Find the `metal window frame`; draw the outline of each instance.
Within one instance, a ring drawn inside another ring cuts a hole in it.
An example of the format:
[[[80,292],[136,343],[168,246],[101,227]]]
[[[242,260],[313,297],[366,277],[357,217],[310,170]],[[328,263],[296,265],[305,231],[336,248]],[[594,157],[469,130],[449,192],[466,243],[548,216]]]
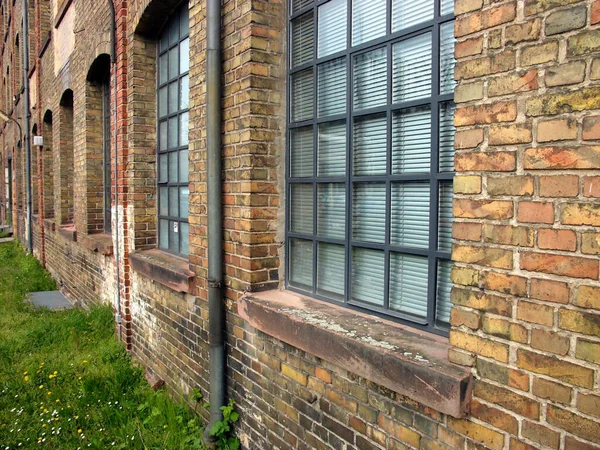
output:
[[[110,72],[108,72],[105,79],[101,82],[102,108],[103,144],[103,232],[110,235],[112,231],[111,196],[111,117],[110,94]]]
[[[392,33],[392,0],[386,0],[386,35],[352,47],[352,0],[347,0],[346,49],[318,58],[318,7],[331,0],[315,0],[295,12],[290,1],[287,25],[288,53],[287,57],[286,118],[286,217],[285,240],[286,249],[285,266],[285,285],[288,289],[339,305],[371,313],[441,335],[448,335],[447,326],[436,324],[436,305],[438,265],[440,261],[448,261],[451,257],[449,252],[438,249],[439,221],[439,194],[442,183],[452,183],[454,172],[440,172],[439,165],[440,114],[442,105],[453,103],[454,93],[440,94],[440,27],[454,21],[454,13],[441,15],[441,0],[434,0],[433,19],[412,26]],[[431,111],[431,132],[430,169],[428,173],[391,174],[392,121],[394,112],[420,106],[429,106]],[[391,212],[391,187],[394,182],[429,182],[430,193],[429,206],[429,242],[427,248],[404,247],[390,243]],[[395,44],[429,32],[432,39],[431,96],[398,103],[392,103],[393,88],[392,75],[392,48]],[[428,257],[428,272],[427,317],[422,320],[389,309],[390,256],[392,252]],[[385,112],[387,121],[386,164],[386,175],[355,176],[352,169],[352,138],[354,118],[373,115]],[[356,242],[352,235],[353,185],[362,183],[375,182],[386,183],[386,196],[385,243]],[[354,111],[352,94],[354,59],[355,55],[378,49],[386,48],[387,68],[386,75],[387,100],[385,106]],[[384,308],[352,301],[352,253],[354,248],[361,248],[383,250],[385,259],[384,278]],[[346,113],[318,118],[318,65],[345,57],[346,65]],[[346,126],[346,173],[342,176],[318,176],[318,126],[323,123],[330,123],[344,119]],[[345,251],[344,284],[344,301],[338,301],[320,294],[317,288],[317,267],[318,247],[320,242],[344,245]],[[345,226],[343,239],[319,236],[317,232],[318,210],[318,184],[345,183]],[[311,177],[291,177],[291,130],[309,126],[313,129],[313,172]],[[294,184],[311,184],[313,197],[313,231],[311,235],[291,231],[291,191]],[[300,239],[312,242],[312,286],[309,291],[291,284],[291,239]],[[292,68],[292,23],[295,19],[313,12],[313,46],[312,59]],[[295,73],[312,70],[312,119],[295,122],[292,119],[292,79]]]
[[[189,225],[189,219],[182,216],[180,205],[180,188],[189,186],[189,179],[185,182],[181,181],[179,172],[181,153],[189,150],[189,138],[187,145],[181,145],[180,139],[181,135],[181,117],[187,113],[189,127],[189,107],[180,109],[181,93],[180,88],[181,80],[187,76],[189,81],[189,64],[186,72],[180,72],[180,50],[181,43],[190,38],[189,27],[186,34],[181,35],[181,12],[190,6],[187,1],[179,5],[166,22],[157,39],[156,71],[157,75],[156,95],[157,131],[157,169],[156,182],[157,190],[156,194],[157,200],[157,228],[158,232],[157,245],[160,250],[183,257],[188,257],[190,253],[182,253],[182,247],[181,224]],[[168,134],[169,120],[177,118],[177,146],[170,148],[167,141],[167,146],[164,150],[160,148],[161,137],[160,124],[165,122]],[[174,49],[178,52],[177,65],[178,63],[177,76],[170,77],[170,60],[168,56],[169,52]],[[170,157],[172,153],[177,154],[177,182],[171,182],[168,178],[170,170]],[[177,251],[172,251],[170,239],[171,233],[170,222],[178,222],[178,238]],[[177,83],[177,109],[173,112],[169,112],[170,91],[169,85]],[[172,187],[177,189],[178,215],[170,215],[170,197],[169,193]],[[166,155],[168,168],[166,181],[160,181],[160,155]],[[167,188],[167,215],[161,214],[161,199],[160,192],[161,188]],[[178,35],[177,41],[171,45],[169,41],[170,24],[177,21]],[[161,106],[160,93],[160,88],[166,88],[166,115],[160,116],[160,110]],[[160,83],[161,58],[166,55],[166,66],[167,77],[165,82]],[[166,247],[161,241],[161,220],[166,220],[168,229]],[[167,34],[167,45],[161,49],[161,38]]]

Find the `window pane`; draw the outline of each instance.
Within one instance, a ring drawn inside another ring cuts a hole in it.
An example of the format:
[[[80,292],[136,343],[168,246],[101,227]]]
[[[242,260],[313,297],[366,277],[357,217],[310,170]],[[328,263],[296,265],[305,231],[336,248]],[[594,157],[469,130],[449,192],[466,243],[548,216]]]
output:
[[[168,34],[167,32],[163,32],[160,38],[160,52],[161,52],[165,51],[168,47]]]
[[[183,37],[189,34],[189,6],[186,2],[186,6],[185,6],[181,9],[180,18],[180,36]]]
[[[438,249],[441,251],[445,251],[450,252],[452,245],[452,233],[453,213],[452,209],[453,197],[453,187],[452,182],[445,182],[440,184],[439,199],[439,220]]]
[[[384,105],[387,101],[387,55],[386,48],[381,48],[369,52],[360,54],[354,57],[353,105],[355,109],[364,109]]]
[[[387,137],[387,122],[385,114],[356,119],[354,123],[353,138],[353,153],[354,175],[374,175],[386,173]]]
[[[178,55],[178,47],[175,47],[169,51],[169,79],[171,79],[178,76],[179,73],[178,68],[179,70]]]
[[[389,305],[392,310],[422,318],[427,317],[428,289],[428,259],[425,257],[395,253],[390,253],[390,294]]]
[[[180,62],[179,73],[181,74],[189,71],[189,37],[181,42],[179,46],[180,52],[180,56],[179,60]]]
[[[309,119],[313,117],[313,78],[312,69],[307,69],[292,75],[292,90],[291,94],[292,110],[292,121],[300,121]]]
[[[184,255],[189,255],[189,224],[187,223],[182,222],[181,224],[180,222],[180,230],[181,248],[180,252]]]
[[[448,327],[450,318],[450,313],[452,305],[450,298],[451,288],[452,290],[451,274],[453,263],[452,261],[442,260],[438,262],[437,275],[437,288],[436,311],[437,324]]]
[[[159,150],[166,150],[168,146],[167,143],[167,139],[168,135],[167,130],[167,123],[168,122],[164,121],[159,124]]]
[[[357,45],[382,36],[386,34],[386,0],[353,0],[352,19],[352,45]]]
[[[305,7],[311,4],[313,0],[292,0],[292,12],[296,12]]]
[[[177,15],[173,15],[175,16],[169,21],[168,26],[169,41],[169,45],[173,45],[178,41],[179,37],[179,24],[177,19]]]
[[[352,300],[372,304],[378,306],[384,306],[384,276],[385,270],[384,253],[383,251],[358,248],[354,248],[352,254]]]
[[[172,183],[177,183],[178,181],[178,156],[177,152],[173,152],[169,153],[169,182]]]
[[[177,117],[175,117],[168,120],[168,148],[172,149],[177,147],[178,143],[178,122]]]
[[[343,183],[329,183],[327,184],[318,184],[318,190],[317,219],[318,235],[323,236],[343,239],[345,236],[345,207],[346,195],[345,191],[346,185]]]
[[[186,219],[189,217],[189,187],[179,187],[179,209],[181,218]]]
[[[176,187],[170,187],[169,190],[169,215],[173,217],[175,217],[179,216],[179,203],[178,188]]]
[[[434,12],[434,0],[392,0],[392,32],[407,28],[426,21],[432,20]],[[454,2],[454,0],[442,0],[447,1]]]
[[[454,12],[454,4],[455,0],[441,0],[441,5],[440,12],[442,16],[448,14],[450,14]]]
[[[440,26],[440,94],[446,94],[453,93],[456,83],[454,79],[454,69],[455,65],[454,50],[455,45],[454,32],[454,22],[449,22]]]
[[[290,282],[293,286],[307,290],[312,290],[313,270],[313,246],[312,241],[297,239],[290,239]]]
[[[346,58],[341,58],[336,60],[325,63],[318,66],[318,116],[323,117],[338,114],[343,114],[346,110]]]
[[[179,109],[181,110],[189,108],[189,76],[187,75],[180,80],[180,96],[179,98],[180,102]]]
[[[317,292],[323,295],[339,300],[343,300],[344,296],[345,276],[345,247],[341,245],[336,245],[323,243],[319,243],[317,257]]]
[[[429,183],[393,183],[392,188],[391,217],[391,242],[394,244],[408,247],[427,248],[429,244],[430,194],[430,188]]]
[[[180,128],[181,126],[180,133],[180,146],[187,146],[189,142],[189,114],[190,113],[186,112],[180,115]]]
[[[168,89],[166,86],[160,89],[159,90],[158,100],[159,112],[159,117],[163,117],[167,115],[168,95]]]
[[[353,206],[352,217],[353,239],[358,241],[384,243],[385,239],[386,197],[386,187],[385,183],[356,183],[353,188]]]
[[[312,60],[314,47],[314,25],[313,12],[311,11],[292,21],[291,27],[292,31],[291,42],[291,64],[292,68]]]
[[[164,187],[162,187],[158,190],[160,191],[159,210],[159,215],[163,216],[167,216],[168,214],[168,188]]]
[[[159,182],[162,183],[166,183],[168,180],[168,155],[166,154],[163,154],[159,155]]]
[[[323,57],[336,52],[346,49],[347,33],[347,0],[332,0],[318,7],[318,57]]]
[[[291,231],[308,234],[313,234],[313,186],[310,184],[293,184],[291,187]]]
[[[179,180],[183,183],[188,182],[189,178],[189,154],[188,150],[183,150],[179,152]]]
[[[394,174],[418,172],[429,172],[430,168],[431,152],[431,111],[429,106],[424,107],[412,108],[393,112],[392,127],[392,171]]]
[[[341,176],[345,175],[346,163],[346,121],[338,121],[336,122],[325,123],[319,125],[318,148],[318,176]]]
[[[167,220],[163,219],[159,220],[159,248],[162,249],[168,249],[169,245],[169,225]]]
[[[178,253],[180,249],[179,248],[179,223],[174,221],[169,221],[169,249],[171,252]]]
[[[166,82],[168,77],[168,54],[165,54],[159,57],[159,84],[162,84]]]
[[[291,177],[310,177],[313,173],[313,161],[314,156],[313,145],[313,130],[312,126],[304,127],[290,130],[291,172]]]
[[[454,171],[454,136],[455,134],[454,119],[455,104],[451,103],[440,104],[439,135],[439,170],[442,172]]]
[[[169,84],[168,88],[169,94],[168,109],[170,114],[174,113],[178,111],[178,82],[174,82]]]
[[[431,86],[432,56],[431,33],[427,33],[398,43],[393,46],[393,101],[397,103],[431,96],[432,87]]]

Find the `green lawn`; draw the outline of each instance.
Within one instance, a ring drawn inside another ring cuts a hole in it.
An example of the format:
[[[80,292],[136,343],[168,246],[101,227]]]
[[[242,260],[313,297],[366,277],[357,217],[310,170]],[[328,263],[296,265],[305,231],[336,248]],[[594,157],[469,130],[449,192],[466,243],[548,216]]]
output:
[[[78,449],[201,449],[201,420],[186,404],[173,402],[165,392],[153,392],[146,383],[141,369],[135,367],[120,343],[115,338],[111,308],[99,306],[88,313],[78,310],[55,312],[34,310],[23,302],[27,292],[56,289],[55,283],[34,258],[25,255],[17,243],[0,244],[0,450],[47,448],[63,450]]]

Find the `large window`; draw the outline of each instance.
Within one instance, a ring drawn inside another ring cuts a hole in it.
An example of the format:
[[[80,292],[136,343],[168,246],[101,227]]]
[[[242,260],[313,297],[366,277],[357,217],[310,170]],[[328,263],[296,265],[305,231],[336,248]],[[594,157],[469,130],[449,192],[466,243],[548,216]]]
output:
[[[103,128],[103,218],[103,230],[105,234],[110,234],[112,230],[111,201],[111,119],[110,96],[110,69],[105,74],[101,84]]]
[[[189,255],[188,200],[189,195],[188,178],[188,137],[189,105],[189,5],[185,1],[169,19],[159,38],[158,48],[158,188],[159,248],[176,254]]]
[[[449,298],[454,144],[453,105],[454,75],[453,0],[291,0],[288,100],[287,225],[287,287],[324,299],[391,316],[437,332],[444,332],[449,321],[450,303]]]

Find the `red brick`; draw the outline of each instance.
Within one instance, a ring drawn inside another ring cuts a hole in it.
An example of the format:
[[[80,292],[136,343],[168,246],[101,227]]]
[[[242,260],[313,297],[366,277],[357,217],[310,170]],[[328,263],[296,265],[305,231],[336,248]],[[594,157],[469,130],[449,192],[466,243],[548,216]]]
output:
[[[538,247],[541,249],[562,250],[567,251],[575,251],[577,246],[577,237],[575,232],[571,230],[544,229],[546,228],[538,230]]]
[[[589,177],[584,177],[584,186],[583,193],[585,197],[600,197],[600,176],[591,176]]]
[[[505,172],[513,172],[516,168],[516,156],[514,152],[475,152],[465,153],[461,152],[456,154],[455,159],[455,168],[457,172],[472,171]]]
[[[525,270],[541,272],[577,278],[585,278],[598,279],[599,271],[599,264],[597,259],[590,259],[568,256],[529,252],[521,253],[521,258],[520,267]]]
[[[480,241],[482,236],[482,228],[481,224],[477,223],[467,222],[455,222],[453,225],[452,232],[453,238],[459,240]]]
[[[543,300],[565,304],[569,302],[569,297],[570,291],[568,283],[561,282],[542,279],[535,279],[531,279],[531,291],[530,296],[535,299]]]
[[[568,147],[550,147],[530,148],[525,150],[524,169],[548,169],[552,170],[567,169],[596,169],[600,168],[600,146],[581,146],[576,148]]]
[[[540,196],[543,197],[576,197],[579,192],[579,177],[572,175],[556,175],[552,176],[539,176]]]
[[[518,203],[517,221],[525,223],[545,223],[550,224],[554,223],[554,208],[552,203],[533,202],[527,201],[522,201]]]
[[[453,206],[453,216],[459,218],[472,218],[483,219],[481,218],[498,220],[511,218],[513,215],[513,203],[509,201],[472,200],[468,199],[454,199]]]
[[[511,122],[515,120],[517,116],[517,107],[516,102],[497,102],[499,103],[486,104],[471,106],[465,106],[457,108],[455,115],[455,127],[481,124],[487,124],[505,122]]]

